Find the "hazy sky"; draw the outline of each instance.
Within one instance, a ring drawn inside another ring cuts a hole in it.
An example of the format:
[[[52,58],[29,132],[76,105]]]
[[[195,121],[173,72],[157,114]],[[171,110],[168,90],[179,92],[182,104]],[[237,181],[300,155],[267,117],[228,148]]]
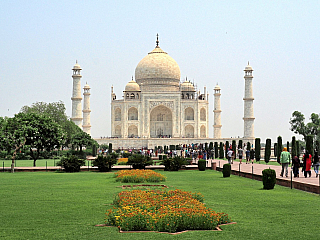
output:
[[[0,116],[11,116],[20,111],[21,107],[39,101],[50,102],[63,101],[67,109],[67,115],[71,116],[72,68],[77,59],[82,68],[82,88],[87,81],[91,88],[91,132],[93,137],[110,136],[110,93],[112,84],[119,100],[122,96],[125,85],[130,81],[140,60],[155,47],[156,34],[159,33],[160,47],[176,60],[180,67],[182,81],[186,76],[195,83],[202,92],[205,85],[210,95],[210,123],[209,136],[213,138],[213,89],[218,81],[221,88],[222,137],[230,137],[243,136],[243,123],[244,69],[248,61],[254,70],[253,89],[254,99],[255,135],[263,140],[270,138],[274,141],[280,134],[284,141],[290,140],[293,134],[290,130],[289,120],[293,111],[297,110],[302,112],[308,120],[312,112],[320,113],[320,1],[181,1],[57,1],[22,1],[2,0],[0,6],[0,87]]]

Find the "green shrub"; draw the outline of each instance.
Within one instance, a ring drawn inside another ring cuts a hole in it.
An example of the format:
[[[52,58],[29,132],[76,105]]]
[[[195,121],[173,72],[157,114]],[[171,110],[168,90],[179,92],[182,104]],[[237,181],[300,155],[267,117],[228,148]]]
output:
[[[220,142],[219,151],[219,158],[222,159],[224,158],[224,153],[223,144],[224,143]]]
[[[230,177],[231,171],[231,165],[229,164],[224,164],[223,167],[223,177]]]
[[[218,159],[219,155],[218,147],[218,143],[216,141],[214,144],[214,158],[217,159]]]
[[[260,161],[261,157],[261,149],[260,138],[256,138],[255,141],[255,157],[256,161]]]
[[[313,137],[312,135],[308,135],[306,138],[306,151],[310,152],[308,153],[311,154],[312,156],[314,155],[313,148]]]
[[[123,158],[128,158],[133,154],[130,152],[123,152],[122,157]]]
[[[224,156],[227,157],[227,153],[229,149],[229,141],[226,141],[225,146],[225,152]]]
[[[163,159],[163,155],[159,155],[159,160],[162,160]]]
[[[241,140],[239,140],[239,145],[238,143],[239,146],[238,147],[242,149],[243,149],[243,141]]]
[[[202,159],[199,159],[198,163],[198,167],[199,171],[205,171],[206,167],[206,160]]]
[[[180,156],[176,156],[173,158],[164,158],[161,163],[162,164],[165,166],[165,171],[177,171],[184,165],[188,165],[188,163],[185,158],[184,158]]]
[[[291,151],[291,159],[295,158],[293,157],[295,156],[299,156],[297,154],[296,141],[295,136],[292,136]]]
[[[78,159],[78,157],[73,155],[72,155],[68,157],[63,157],[58,163],[57,161],[57,166],[61,166],[66,172],[78,172],[80,171],[80,167],[85,165],[85,160],[81,159]]]
[[[128,165],[131,165],[133,169],[145,169],[145,166],[152,165],[153,163],[152,159],[148,156],[143,155],[139,154],[134,154],[128,158]]]
[[[265,162],[268,163],[270,161],[271,151],[271,139],[266,139],[265,153],[265,157],[263,158],[265,158]]]
[[[246,145],[247,149],[248,150],[250,151],[251,149],[251,143],[249,142],[247,142],[247,147]]]
[[[271,169],[266,169],[262,171],[262,176],[264,189],[274,189],[274,188],[276,181],[276,174],[275,170]]]
[[[97,147],[94,143],[92,146],[92,156],[95,157],[97,153]]]
[[[117,158],[114,158],[112,154],[111,156],[110,154],[106,156],[100,155],[93,161],[93,165],[98,167],[98,170],[101,172],[107,172],[111,171],[112,166],[117,163]]]
[[[280,136],[278,136],[277,143],[277,162],[280,163],[280,157],[282,150],[283,146],[282,145],[282,137]]]

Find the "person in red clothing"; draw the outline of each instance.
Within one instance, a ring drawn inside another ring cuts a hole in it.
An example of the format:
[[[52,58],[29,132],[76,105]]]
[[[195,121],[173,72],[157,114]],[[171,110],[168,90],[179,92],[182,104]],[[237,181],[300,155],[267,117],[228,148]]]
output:
[[[304,174],[305,177],[306,179],[308,174],[310,178],[311,176],[311,167],[312,163],[311,158],[312,158],[311,154],[309,154],[308,150],[307,150],[303,157],[303,160]]]

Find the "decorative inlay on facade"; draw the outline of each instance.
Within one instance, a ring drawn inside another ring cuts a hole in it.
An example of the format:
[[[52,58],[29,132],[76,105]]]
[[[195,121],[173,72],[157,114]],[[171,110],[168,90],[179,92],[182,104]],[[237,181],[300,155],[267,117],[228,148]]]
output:
[[[174,105],[173,101],[150,101],[149,104],[149,111],[151,111],[151,109],[157,106],[162,105],[171,109],[172,111],[174,107]]]

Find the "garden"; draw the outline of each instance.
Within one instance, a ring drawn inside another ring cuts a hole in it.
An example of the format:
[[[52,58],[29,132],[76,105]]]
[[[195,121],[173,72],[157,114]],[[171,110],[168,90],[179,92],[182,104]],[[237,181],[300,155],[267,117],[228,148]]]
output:
[[[179,189],[184,192],[201,193],[206,207],[218,212],[225,212],[237,224],[225,225],[220,226],[223,231],[191,231],[175,235],[164,233],[147,232],[139,233],[119,233],[118,227],[97,227],[96,225],[105,224],[107,212],[117,206],[114,202],[123,190],[121,182],[115,181],[114,172],[101,173],[97,172],[64,173],[44,172],[33,172],[1,173],[1,182],[0,201],[1,207],[0,230],[0,238],[5,239],[210,239],[214,238],[225,239],[318,239],[318,222],[320,218],[320,199],[318,195],[287,188],[276,185],[273,190],[263,190],[262,182],[231,175],[229,178],[223,178],[222,173],[213,170],[203,171],[190,171],[175,172],[156,171],[166,177],[165,182],[157,183],[169,186],[164,190],[167,192]],[[132,189],[142,194],[144,189]],[[162,189],[153,188],[157,191]]]

